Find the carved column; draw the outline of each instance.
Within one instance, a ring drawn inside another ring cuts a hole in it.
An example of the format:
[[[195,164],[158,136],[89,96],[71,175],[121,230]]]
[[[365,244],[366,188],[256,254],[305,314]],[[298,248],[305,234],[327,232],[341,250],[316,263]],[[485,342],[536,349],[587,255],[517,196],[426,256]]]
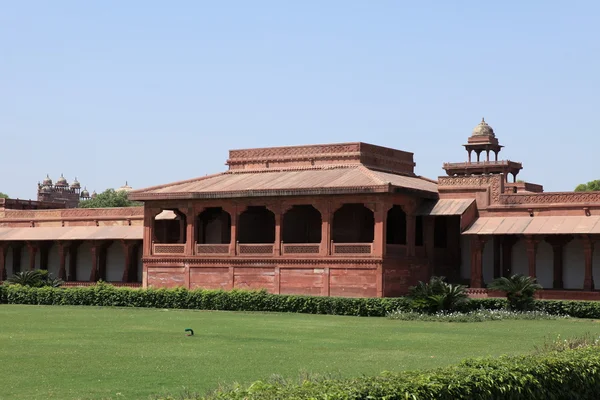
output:
[[[29,255],[29,270],[32,271],[35,269],[36,258],[37,250],[38,252],[38,247],[36,243],[32,242],[27,242],[27,244]]]
[[[416,205],[413,201],[409,204],[401,206],[406,215],[406,235],[407,255],[410,257],[415,256],[416,240]]]
[[[471,238],[471,277],[470,288],[481,288],[483,285],[483,252],[485,244],[487,238],[484,236],[475,236]]]
[[[428,266],[428,278],[435,274],[434,268],[435,268],[435,216],[427,216],[423,218],[424,245],[426,250]]]
[[[77,264],[78,252],[78,248],[81,244],[81,242],[72,242],[69,247],[69,262],[68,277],[68,281],[77,281]]]
[[[92,264],[90,277],[89,281],[94,282],[98,281],[99,277],[98,270],[98,250],[99,244],[96,242],[92,242],[92,245],[90,250],[91,254]]]
[[[186,212],[186,220],[187,224],[186,231],[186,240],[185,255],[191,256],[195,254],[196,240],[196,218],[198,214],[194,208],[194,207],[189,206]]]
[[[282,226],[283,214],[286,210],[282,206],[281,204],[276,204],[268,207],[273,213],[275,217],[275,236],[273,250],[273,255],[277,256],[281,255],[281,230]]]
[[[320,212],[322,224],[321,225],[321,233],[320,252],[320,256],[324,257],[330,255],[331,233],[331,222],[332,216],[330,204],[328,202],[324,202],[320,204],[314,204],[313,206]]]
[[[593,260],[594,244],[593,240],[590,236],[586,235],[582,237],[583,241],[584,249],[585,264],[584,285],[584,289],[589,291],[594,290],[593,267]]]
[[[67,280],[66,265],[66,258],[68,251],[68,243],[66,243],[62,241],[57,242],[59,258],[59,263],[58,278],[65,281]]]
[[[5,265],[6,257],[6,251],[7,247],[5,243],[1,241],[0,246],[0,282],[1,282],[7,279],[7,274]]]
[[[125,260],[124,261],[124,265],[123,274],[121,280],[123,282],[131,282],[131,278],[132,253],[133,243],[129,241],[125,240],[121,240],[120,242],[123,248],[124,256]]]
[[[143,256],[146,257],[152,254],[153,231],[154,229],[154,219],[158,212],[156,208],[144,207],[144,219],[143,242]]]
[[[563,289],[564,285],[563,280],[564,251],[564,247],[572,238],[569,236],[556,236],[554,235],[546,237],[546,241],[550,244],[553,250],[553,289]]]
[[[231,225],[230,228],[230,238],[229,255],[236,255],[237,233],[237,226],[238,222],[239,212],[238,206],[235,204],[223,209],[230,214]]]
[[[526,236],[525,240],[526,242],[526,246],[528,258],[528,273],[531,278],[536,278],[536,271],[537,253],[537,249],[539,241],[538,239],[532,236]]]
[[[384,257],[386,248],[386,234],[387,226],[386,228],[387,212],[390,206],[385,203],[378,203],[372,205],[372,210],[374,213],[374,232],[373,251],[373,255],[377,257]]]

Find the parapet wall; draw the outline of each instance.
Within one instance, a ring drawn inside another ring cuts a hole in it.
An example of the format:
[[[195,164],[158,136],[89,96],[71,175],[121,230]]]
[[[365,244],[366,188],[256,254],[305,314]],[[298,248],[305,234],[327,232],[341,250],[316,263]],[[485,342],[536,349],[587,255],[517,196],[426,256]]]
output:
[[[364,143],[351,143],[281,147],[265,148],[230,150],[228,159],[226,163],[230,170],[246,170],[272,168],[298,167],[327,165],[352,164],[362,164],[387,171],[405,174],[414,174],[414,164],[413,153]]]
[[[20,210],[0,209],[0,227],[39,227],[84,226],[123,225],[142,225],[143,221],[144,211],[143,207],[125,207],[123,208],[83,209],[78,208],[64,209],[38,210]]]

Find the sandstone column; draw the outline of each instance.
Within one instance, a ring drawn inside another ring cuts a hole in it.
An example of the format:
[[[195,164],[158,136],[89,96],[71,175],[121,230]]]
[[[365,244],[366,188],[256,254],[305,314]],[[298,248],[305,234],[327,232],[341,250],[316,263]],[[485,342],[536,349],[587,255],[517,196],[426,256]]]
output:
[[[527,236],[525,240],[526,240],[526,246],[528,258],[528,273],[531,278],[536,278],[536,271],[537,249],[539,241],[538,239],[531,236]]]
[[[487,239],[483,236],[474,236],[471,240],[471,279],[470,288],[482,288],[483,284],[483,250]]]
[[[593,267],[593,260],[594,244],[593,240],[590,236],[586,235],[583,238],[584,250],[585,264],[584,285],[584,289],[589,291],[594,290]]]

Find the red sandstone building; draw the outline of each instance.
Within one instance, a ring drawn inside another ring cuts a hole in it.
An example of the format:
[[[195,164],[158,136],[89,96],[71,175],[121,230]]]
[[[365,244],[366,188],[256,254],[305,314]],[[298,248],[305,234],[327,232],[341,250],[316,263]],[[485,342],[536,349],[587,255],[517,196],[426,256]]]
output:
[[[482,120],[464,146],[468,154],[466,162],[443,164],[447,176],[432,180],[415,175],[413,153],[362,143],[352,143],[239,150],[229,151],[228,172],[129,192],[131,199],[145,202],[143,208],[90,210],[86,209],[21,210],[0,208],[0,275],[43,265],[64,279],[75,282],[104,280],[129,284],[140,282],[144,286],[225,289],[266,289],[273,293],[290,293],[335,296],[396,296],[404,294],[411,285],[437,274],[470,286],[472,295],[485,295],[484,285],[499,276],[515,273],[534,275],[545,288],[542,297],[597,298],[593,280],[600,272],[600,255],[594,252],[594,244],[600,233],[600,193],[544,193],[540,185],[515,181],[522,164],[498,159],[502,148],[490,126]]]

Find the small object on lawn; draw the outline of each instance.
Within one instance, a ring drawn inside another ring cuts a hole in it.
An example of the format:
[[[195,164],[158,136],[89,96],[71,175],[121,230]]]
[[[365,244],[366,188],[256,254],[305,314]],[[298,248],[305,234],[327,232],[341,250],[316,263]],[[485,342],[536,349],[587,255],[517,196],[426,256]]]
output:
[[[185,336],[192,336],[194,335],[194,331],[190,328],[186,328],[185,331],[188,334]]]

